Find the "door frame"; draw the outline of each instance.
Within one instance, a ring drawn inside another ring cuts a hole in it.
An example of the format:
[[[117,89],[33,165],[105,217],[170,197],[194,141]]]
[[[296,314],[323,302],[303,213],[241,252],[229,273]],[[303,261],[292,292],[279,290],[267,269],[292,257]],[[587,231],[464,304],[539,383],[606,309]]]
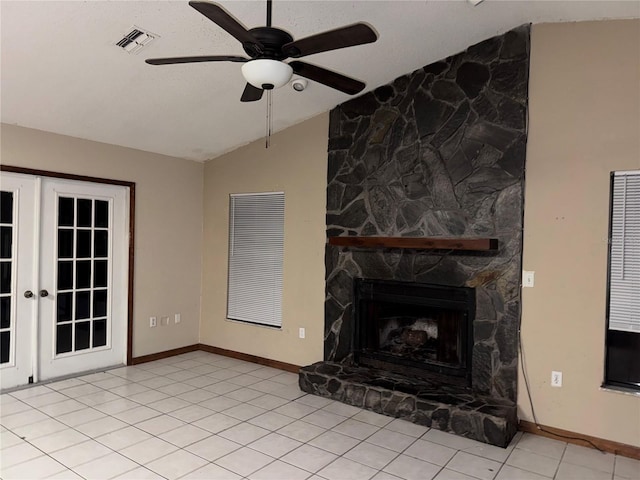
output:
[[[0,165],[0,171],[38,176],[103,184],[123,186],[129,188],[129,202],[128,255],[127,316],[127,331],[126,354],[126,361],[127,365],[133,365],[133,324],[134,278],[135,213],[135,182],[72,174],[27,168],[8,165]]]

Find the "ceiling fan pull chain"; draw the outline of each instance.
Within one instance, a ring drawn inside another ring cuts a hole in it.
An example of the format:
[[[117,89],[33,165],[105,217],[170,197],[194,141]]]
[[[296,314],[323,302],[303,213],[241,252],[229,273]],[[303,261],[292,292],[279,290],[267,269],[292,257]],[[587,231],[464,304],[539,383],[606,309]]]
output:
[[[265,148],[268,149],[270,144],[272,125],[272,90],[266,90],[266,102],[267,106],[266,110],[266,127]]]
[[[273,91],[269,91],[269,95],[268,99],[269,103],[269,139],[271,139],[271,135],[273,130],[273,108],[272,97]],[[270,140],[269,143],[270,145]]]

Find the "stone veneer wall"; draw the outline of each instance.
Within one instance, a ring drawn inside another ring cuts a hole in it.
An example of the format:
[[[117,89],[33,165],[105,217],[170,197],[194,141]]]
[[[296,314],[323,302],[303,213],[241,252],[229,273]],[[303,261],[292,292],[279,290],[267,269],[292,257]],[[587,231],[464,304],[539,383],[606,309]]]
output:
[[[520,312],[520,289],[524,166],[525,160],[529,54],[529,28],[528,24],[468,48],[465,52],[432,64],[335,108],[331,113],[330,127],[327,202],[327,235],[400,236],[494,237],[499,239],[499,252],[490,254],[326,247],[325,360],[349,362],[354,324],[352,319],[353,279],[359,277],[476,287],[476,313],[472,367],[472,389],[477,393],[516,401],[517,341]]]

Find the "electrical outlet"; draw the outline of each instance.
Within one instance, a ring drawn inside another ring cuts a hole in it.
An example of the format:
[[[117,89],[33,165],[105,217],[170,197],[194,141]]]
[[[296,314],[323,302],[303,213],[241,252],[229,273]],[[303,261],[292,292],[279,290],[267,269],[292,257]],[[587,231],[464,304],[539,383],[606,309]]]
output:
[[[534,278],[535,272],[533,271],[524,271],[523,269],[522,282],[522,287],[534,287]]]
[[[305,333],[305,328],[299,328],[299,337],[300,339],[304,339],[305,337],[306,331]]]
[[[160,326],[168,326],[169,324],[169,317],[167,316],[162,316],[160,320]]]
[[[551,376],[551,386],[554,387],[562,387],[562,380],[563,380],[562,376],[562,372],[556,371],[552,371]]]
[[[181,315],[180,313],[176,313],[174,317],[174,321],[176,325],[177,324],[181,322]]]
[[[157,318],[158,317],[152,316],[150,318],[150,327],[152,328],[157,326]]]

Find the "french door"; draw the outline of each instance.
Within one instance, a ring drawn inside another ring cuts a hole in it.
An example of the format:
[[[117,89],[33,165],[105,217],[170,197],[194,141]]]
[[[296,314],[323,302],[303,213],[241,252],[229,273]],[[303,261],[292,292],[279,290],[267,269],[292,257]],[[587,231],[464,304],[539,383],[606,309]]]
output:
[[[3,172],[0,181],[2,199],[0,224],[2,244],[0,248],[1,276],[0,381],[2,389],[124,363],[126,359],[128,299],[128,187],[67,180]]]

